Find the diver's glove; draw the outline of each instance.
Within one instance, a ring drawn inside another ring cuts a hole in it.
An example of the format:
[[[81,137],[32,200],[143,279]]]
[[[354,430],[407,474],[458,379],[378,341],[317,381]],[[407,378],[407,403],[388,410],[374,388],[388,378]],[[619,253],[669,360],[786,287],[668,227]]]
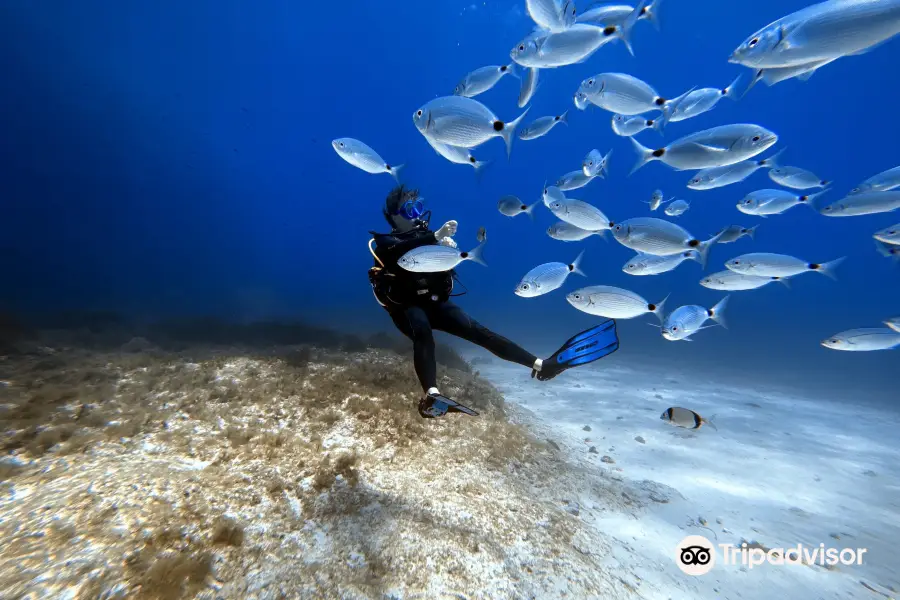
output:
[[[436,239],[441,240],[445,238],[452,237],[456,234],[457,230],[458,224],[454,219],[445,223],[435,234]]]
[[[439,244],[443,246],[447,246],[455,249],[458,247],[456,242],[450,237],[446,237],[444,238],[439,240]]]

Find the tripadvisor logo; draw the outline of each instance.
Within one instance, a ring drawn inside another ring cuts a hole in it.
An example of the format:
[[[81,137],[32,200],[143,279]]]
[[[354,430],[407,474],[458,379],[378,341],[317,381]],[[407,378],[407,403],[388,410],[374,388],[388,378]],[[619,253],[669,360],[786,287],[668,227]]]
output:
[[[731,544],[718,544],[721,564],[746,566],[751,569],[767,563],[771,565],[807,565],[816,564],[820,566],[851,565],[862,565],[866,548],[827,548],[823,543],[816,546],[808,546],[801,544],[788,548],[767,549],[757,544],[744,542],[738,546]],[[677,545],[675,553],[676,563],[684,573],[694,576],[704,575],[714,568],[717,561],[717,552],[712,542],[702,536],[688,536]]]

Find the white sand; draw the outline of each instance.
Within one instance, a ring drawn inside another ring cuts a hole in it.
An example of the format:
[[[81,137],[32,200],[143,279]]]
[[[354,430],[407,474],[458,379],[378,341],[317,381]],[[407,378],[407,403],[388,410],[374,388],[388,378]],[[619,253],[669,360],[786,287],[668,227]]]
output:
[[[896,546],[900,539],[900,452],[898,444],[900,413],[859,407],[852,397],[843,405],[795,395],[730,388],[727,381],[697,381],[696,376],[626,365],[618,356],[569,372],[546,384],[529,378],[528,370],[492,358],[476,366],[502,392],[508,401],[526,408],[518,417],[553,440],[577,462],[621,476],[628,483],[650,480],[673,487],[683,496],[666,503],[654,503],[638,517],[613,510],[582,511],[581,518],[620,543],[608,564],[633,582],[641,598],[879,598],[899,596],[900,566]],[[681,572],[674,561],[677,544],[688,535],[702,535],[718,543],[740,544],[742,538],[772,548],[812,547],[868,549],[860,566],[765,565],[753,568],[722,564],[722,552],[717,553],[719,563],[710,574],[694,578]],[[663,423],[659,415],[669,406],[682,406],[714,419],[718,431],[708,427],[692,432]],[[717,535],[687,523],[703,518]],[[482,359],[488,355],[478,350],[467,357]],[[607,454],[615,464],[600,462]],[[594,445],[598,454],[587,452]]]

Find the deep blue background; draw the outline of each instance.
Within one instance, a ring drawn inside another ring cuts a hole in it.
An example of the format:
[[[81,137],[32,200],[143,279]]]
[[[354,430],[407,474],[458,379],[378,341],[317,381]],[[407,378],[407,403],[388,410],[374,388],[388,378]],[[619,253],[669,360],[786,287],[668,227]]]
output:
[[[726,63],[728,55],[750,32],[808,3],[803,0],[666,1],[661,8],[662,32],[642,21],[634,32],[634,59],[619,45],[607,46],[585,64],[545,71],[529,119],[570,109],[570,124],[537,141],[516,143],[508,164],[500,140],[475,149],[476,156],[495,160],[479,186],[470,167],[450,164],[435,154],[411,123],[412,111],[436,96],[448,94],[464,74],[483,65],[509,63],[509,49],[532,28],[522,2],[375,2],[91,1],[0,3],[0,55],[4,64],[0,97],[0,219],[4,305],[37,313],[65,308],[117,309],[144,318],[187,313],[216,313],[246,319],[288,314],[351,329],[386,330],[391,324],[372,299],[365,274],[372,261],[365,247],[370,229],[384,230],[380,203],[394,182],[388,175],[369,175],[343,162],[329,146],[334,137],[362,138],[391,163],[407,162],[405,181],[421,188],[438,225],[451,218],[460,221],[459,245],[472,247],[478,226],[488,227],[487,269],[466,263],[459,270],[471,293],[459,301],[475,317],[510,335],[546,348],[595,320],[570,308],[562,290],[537,299],[518,299],[511,290],[528,268],[549,260],[569,261],[585,246],[586,281],[573,276],[564,289],[600,283],[629,287],[656,302],[671,292],[669,308],[695,303],[712,306],[722,295],[699,286],[700,267],[692,262],[663,277],[628,277],[620,268],[633,253],[613,242],[561,243],[544,234],[554,218],[541,206],[534,225],[523,216],[511,220],[496,212],[497,198],[510,193],[535,202],[544,182],[576,168],[590,148],[614,149],[610,177],[569,195],[597,203],[614,221],[649,214],[645,201],[656,187],[693,202],[692,209],[678,221],[701,238],[728,224],[760,225],[757,241],[714,247],[710,273],[736,254],[753,251],[782,252],[821,262],[847,255],[837,283],[815,274],[798,276],[791,291],[778,285],[734,294],[729,311],[730,330],[706,330],[692,343],[667,343],[642,319],[621,323],[623,354],[638,360],[673,361],[697,374],[726,368],[752,382],[784,377],[800,385],[841,384],[861,397],[895,387],[898,352],[849,354],[824,350],[818,340],[844,329],[874,325],[900,311],[900,270],[875,253],[871,232],[900,220],[896,214],[830,220],[800,206],[768,220],[745,216],[734,205],[750,190],[775,186],[761,170],[745,183],[704,193],[685,189],[689,176],[655,162],[627,179],[635,157],[628,141],[611,133],[608,112],[575,110],[570,99],[582,78],[606,71],[625,71],[652,83],[663,95],[675,96],[693,85],[723,87],[746,69]],[[826,199],[835,200],[868,176],[899,164],[897,107],[900,42],[895,41],[869,54],[839,60],[805,83],[791,81],[769,88],[761,84],[738,104],[725,100],[706,116],[669,126],[665,140],[728,122],[758,122],[780,134],[785,163],[810,169],[836,183]],[[507,121],[517,116],[518,81],[508,78],[479,98]],[[638,136],[648,147],[661,141],[653,131]]]

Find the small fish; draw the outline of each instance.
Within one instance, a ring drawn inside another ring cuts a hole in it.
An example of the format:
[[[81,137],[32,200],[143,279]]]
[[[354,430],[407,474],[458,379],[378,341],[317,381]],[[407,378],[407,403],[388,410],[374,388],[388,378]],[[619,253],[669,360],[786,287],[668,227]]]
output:
[[[886,244],[896,245],[900,245],[900,223],[878,231],[873,236],[875,239]]]
[[[477,233],[476,238],[479,243],[482,243],[486,241],[487,237],[486,232],[486,228],[482,226],[483,227],[480,227]]]
[[[762,168],[774,168],[778,166],[777,158],[784,150],[766,159],[743,161],[735,164],[722,167],[715,167],[699,171],[688,181],[687,188],[695,190],[709,190],[723,187],[743,181],[758,170]]]
[[[545,206],[549,207],[554,202],[566,201],[566,198],[561,189],[555,186],[545,186],[545,187],[542,193],[542,199]]]
[[[900,347],[900,334],[893,329],[885,328],[859,328],[838,333],[822,341],[821,345],[828,349],[846,351],[860,352],[888,350]]]
[[[804,205],[816,210],[814,202],[817,197],[823,194],[828,190],[815,194],[799,196],[786,190],[764,189],[750,193],[736,205],[739,211],[746,214],[764,217],[769,215],[780,214],[797,205]]]
[[[452,247],[439,245],[432,245],[420,246],[405,253],[397,262],[399,266],[410,272],[425,273],[445,272],[454,268],[464,261],[469,260],[487,267],[482,257],[484,241],[474,249],[468,252],[462,251]]]
[[[453,95],[472,98],[493,88],[500,80],[504,76],[509,74],[518,77],[514,62],[508,65],[494,66],[488,66],[477,69],[467,75],[454,87]]]
[[[501,198],[498,203],[498,209],[501,214],[510,217],[514,217],[524,213],[533,219],[533,213],[535,206],[541,202],[540,200],[532,205],[526,205],[517,196],[508,195]]]
[[[554,127],[559,123],[568,124],[567,118],[568,110],[562,114],[557,116],[552,116],[540,117],[527,126],[521,129],[518,134],[520,139],[525,140],[530,140],[545,136]]]
[[[671,122],[683,121],[697,116],[713,109],[721,99],[726,98],[733,100],[739,100],[736,93],[737,86],[741,78],[739,75],[730,85],[722,89],[714,88],[704,88],[691,91],[674,107],[669,118]]]
[[[611,226],[610,220],[600,209],[586,202],[575,199],[568,198],[563,200],[553,200],[548,207],[553,214],[559,219],[582,229],[593,231],[609,230]]]
[[[594,235],[605,237],[606,230],[594,231],[581,229],[563,221],[560,221],[548,227],[547,232],[548,236],[556,240],[569,242],[580,241]]]
[[[718,243],[722,244],[735,242],[742,237],[747,236],[753,241],[755,238],[755,232],[758,226],[758,225],[748,228],[743,227],[739,225],[731,225],[716,233],[720,236]]]
[[[833,217],[845,217],[876,214],[891,212],[900,208],[900,191],[866,192],[848,196],[830,205],[822,207],[819,212],[823,215]]]
[[[727,166],[749,159],[766,150],[777,142],[779,136],[758,125],[746,124],[736,124],[716,127],[686,136],[660,149],[652,150],[644,147],[634,138],[629,138],[639,157],[637,162],[631,172],[632,174],[648,163],[654,161],[661,161],[677,170],[688,170]]]
[[[883,256],[892,258],[900,262],[900,246],[886,244],[877,240],[875,242],[877,252]]]
[[[539,76],[539,69],[533,68],[527,68],[525,76],[522,80],[518,101],[518,107],[523,108],[531,101],[537,89]]]
[[[685,229],[674,223],[660,219],[648,217],[630,219],[612,226],[612,231],[615,238],[619,243],[638,252],[660,256],[666,256],[676,254],[692,249],[697,250],[700,255],[700,263],[705,267],[710,247],[718,241],[720,237],[716,236],[704,242],[697,239]]]
[[[392,165],[385,162],[376,151],[361,141],[351,138],[339,138],[332,141],[332,146],[340,157],[350,164],[370,174],[390,173],[399,183],[399,172],[405,165]]]
[[[637,115],[629,116],[618,114],[614,114],[611,121],[612,129],[616,135],[623,137],[631,137],[647,129],[652,129],[660,134],[667,123],[663,118],[650,119],[642,115]]]
[[[661,111],[666,114],[670,115],[676,102],[685,98],[673,99],[663,98],[652,86],[640,79],[624,73],[602,73],[588,78],[582,81],[578,89],[593,104],[610,112],[626,116],[640,115],[652,111]]]
[[[526,9],[528,14],[541,29],[557,32],[565,31],[569,27],[576,22],[576,7],[574,1],[562,0],[526,0]]]
[[[580,263],[584,253],[583,250],[571,264],[553,262],[540,265],[527,273],[518,284],[515,291],[516,295],[527,298],[536,297],[548,293],[561,287],[570,273],[574,273],[585,276],[584,272],[580,270]]]
[[[695,412],[686,408],[676,407],[671,407],[662,413],[660,419],[678,427],[689,429],[699,429],[702,425],[707,424],[716,429],[717,429],[713,422],[713,418],[705,419]]]
[[[692,341],[691,336],[705,328],[704,325],[708,320],[712,320],[723,327],[727,328],[724,318],[724,311],[731,296],[726,296],[713,307],[709,309],[696,305],[689,305],[680,307],[668,315],[662,324],[662,336],[669,341]]]
[[[609,286],[591,286],[569,293],[566,298],[573,307],[588,314],[616,319],[631,319],[650,313],[655,314],[662,322],[665,299],[657,304],[649,303],[639,295],[628,290]]]
[[[748,37],[729,57],[729,62],[759,69],[797,66],[824,60],[862,53],[886,41],[900,32],[900,0],[828,0],[800,10],[771,23]]]
[[[560,177],[556,184],[556,185],[560,190],[567,191],[578,189],[585,186],[592,181],[596,177],[584,175],[583,169],[580,170],[572,171]]]
[[[664,211],[665,215],[672,217],[676,217],[681,215],[686,212],[690,208],[690,204],[684,200],[675,200],[669,204]]]
[[[634,9],[629,5],[605,5],[587,10],[576,17],[576,23],[589,23],[607,25],[621,25]],[[659,7],[663,0],[653,0],[641,13],[639,19],[650,21],[658,31],[659,29],[659,21],[658,19]]]
[[[854,195],[867,192],[884,191],[890,191],[900,186],[900,165],[871,177],[850,191],[850,195]]]
[[[640,276],[647,276],[656,275],[669,272],[675,269],[686,260],[692,260],[700,262],[701,258],[699,253],[695,250],[688,250],[679,254],[667,256],[658,256],[643,254],[638,254],[623,266],[622,270],[629,275]]]
[[[451,162],[457,164],[466,164],[472,166],[475,170],[477,174],[481,173],[483,168],[489,165],[491,161],[478,161],[472,154],[468,148],[461,148],[439,143],[426,137],[426,140],[439,155]]]
[[[783,167],[777,166],[770,169],[769,174],[770,179],[776,183],[785,187],[801,190],[816,188],[824,188],[829,186],[831,182],[827,180],[823,180],[811,172],[797,167]]]
[[[660,206],[663,202],[664,196],[662,190],[655,190],[652,195],[650,201],[643,201],[650,205],[650,211],[656,211]]]
[[[437,142],[463,148],[474,148],[495,137],[503,138],[507,148],[507,155],[510,154],[516,130],[530,109],[527,109],[514,121],[507,123],[500,120],[485,106],[476,100],[459,96],[445,96],[431,101],[419,108],[413,115],[413,120],[419,132]]]
[[[511,59],[523,67],[545,69],[556,68],[584,62],[605,44],[617,39],[623,42],[630,50],[630,32],[633,25],[629,19],[621,26],[598,27],[584,24],[577,24],[561,32],[548,32],[542,35],[530,35],[519,42],[510,52]]]
[[[808,272],[817,272],[836,280],[835,270],[845,260],[845,256],[826,263],[811,263],[792,256],[770,253],[750,253],[733,258],[725,263],[726,268],[741,274],[774,277],[789,277]]]
[[[608,164],[613,152],[611,149],[605,156],[601,154],[599,150],[594,149],[590,151],[583,161],[582,166],[584,175],[591,178],[599,176],[603,179],[608,173]]]
[[[900,316],[894,317],[889,319],[884,322],[888,327],[897,332],[900,333]]]
[[[750,275],[746,275],[729,270],[725,270],[705,277],[700,281],[700,285],[709,289],[724,291],[741,291],[757,289],[776,281],[790,288],[789,279],[780,277],[771,277]]]

